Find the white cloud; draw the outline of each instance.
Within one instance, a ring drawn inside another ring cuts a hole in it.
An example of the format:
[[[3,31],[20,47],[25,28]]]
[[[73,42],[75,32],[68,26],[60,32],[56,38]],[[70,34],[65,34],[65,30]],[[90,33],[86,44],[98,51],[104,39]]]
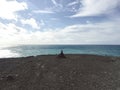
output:
[[[53,11],[57,12],[64,11],[64,7],[62,3],[58,3],[57,0],[51,0],[51,2],[52,2],[54,6],[52,8]]]
[[[7,19],[16,19],[17,17],[17,16],[16,12],[19,11],[24,10],[28,8],[26,3],[24,2],[19,2],[15,0],[10,1],[6,0],[0,0],[0,18]]]
[[[57,6],[58,4],[55,0],[51,0],[54,5]]]
[[[43,10],[34,10],[33,13],[37,13],[46,14],[50,14],[55,13],[51,10],[47,9]]]
[[[52,29],[48,29],[43,32],[41,31],[36,31],[32,32],[28,31],[25,29],[15,25],[11,23],[7,24],[0,23],[0,45],[5,44],[3,45],[8,45],[12,44],[16,45],[17,44],[120,44],[120,40],[119,42],[120,37],[119,32],[120,34],[120,29],[119,31],[120,25],[120,21],[114,21],[110,22],[96,23],[81,24],[68,26],[64,28],[59,28],[54,30]]]
[[[47,29],[42,31],[38,30],[33,32],[25,29],[25,28],[20,27],[12,23],[6,24],[0,22],[0,45],[8,45],[15,44],[13,45],[20,44],[120,44],[119,40],[120,38],[120,29],[119,31],[120,25],[120,20],[117,20],[118,18],[115,19],[108,22],[94,23],[93,24],[89,21],[86,22],[86,24],[82,24],[67,26],[64,28],[59,28],[54,30],[52,29]],[[103,14],[107,14],[117,6],[118,6],[120,0],[114,0],[114,2],[110,2],[109,0],[97,0],[99,1],[93,0],[82,0],[82,4],[83,6],[78,13],[73,16],[73,17],[88,16]],[[0,0],[0,13],[0,18],[7,19],[16,19],[17,17],[16,11],[24,10],[28,8],[26,3],[22,2],[17,2],[16,0],[8,1],[4,0]],[[34,18],[24,19],[21,18],[21,23],[25,25],[29,25],[34,29],[41,29],[41,26],[44,26],[45,24],[43,20],[37,22]],[[40,10],[32,11],[35,13],[54,13],[55,10],[53,9],[46,9],[44,10]],[[52,0],[52,2],[56,5],[55,8],[58,9],[57,6],[59,6],[55,0]],[[73,5],[77,3],[75,2],[71,2],[73,3],[69,3],[69,5]],[[57,18],[51,18],[51,20],[57,20]]]
[[[112,1],[108,0],[81,0],[82,7],[80,9],[76,14],[71,17],[75,17],[90,16],[94,16],[104,14],[109,14],[113,12],[114,12],[115,8],[119,6],[120,6],[120,0],[116,0]]]
[[[75,5],[79,3],[78,1],[74,1],[70,3],[69,2],[67,6],[71,6]]]
[[[25,37],[26,36],[27,38],[27,31],[24,29],[20,27],[16,26],[16,25],[11,23],[7,24],[0,23],[0,36],[1,40],[0,38],[0,44],[3,45],[9,45],[14,44],[15,45],[19,43],[21,43],[21,41],[26,40]]]
[[[22,24],[26,24],[31,26],[32,28],[36,29],[40,29],[40,25],[38,23],[34,18],[29,18],[31,19],[24,19],[26,20],[22,19],[21,22]]]

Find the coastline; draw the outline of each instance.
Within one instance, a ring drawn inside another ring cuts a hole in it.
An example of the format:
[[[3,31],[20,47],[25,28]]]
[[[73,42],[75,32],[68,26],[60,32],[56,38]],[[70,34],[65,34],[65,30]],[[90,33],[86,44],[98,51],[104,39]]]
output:
[[[8,90],[81,90],[115,90],[120,89],[120,80],[119,82],[120,74],[120,57],[110,56],[91,55],[87,54],[66,54],[66,58],[58,58],[57,55],[42,55],[25,57],[17,58],[1,58],[0,61],[0,89],[3,90],[3,89]]]
[[[56,54],[61,50],[63,50],[65,54],[93,54],[97,55],[110,56],[120,56],[120,45],[20,45],[16,46],[3,48],[0,49],[0,58],[5,58],[20,57],[24,57],[40,55]]]
[[[47,56],[45,57],[50,56],[54,56],[54,57],[58,55],[59,54],[43,54],[39,55],[35,55],[25,56],[11,57],[4,57],[0,58],[0,60],[6,60],[13,59],[17,59],[30,58],[34,58],[39,57],[40,58],[42,56]],[[75,53],[71,54],[66,54],[68,53],[64,54],[69,57],[70,55],[77,56],[75,55],[80,56],[91,56],[100,57],[98,56],[103,57],[105,57],[114,58],[112,57],[116,58],[120,58],[120,56],[109,55],[105,55],[93,54],[73,54]]]

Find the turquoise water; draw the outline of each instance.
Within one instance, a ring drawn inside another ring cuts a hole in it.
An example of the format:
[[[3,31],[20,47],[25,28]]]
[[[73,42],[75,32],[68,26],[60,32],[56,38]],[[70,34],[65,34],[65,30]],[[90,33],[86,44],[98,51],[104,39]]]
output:
[[[20,46],[10,47],[0,49],[0,58],[11,57],[24,57],[29,56],[44,55],[53,54],[57,54],[61,51],[59,50],[64,50],[64,53],[67,54],[90,54],[101,55],[116,56],[120,56],[120,45],[24,45]]]

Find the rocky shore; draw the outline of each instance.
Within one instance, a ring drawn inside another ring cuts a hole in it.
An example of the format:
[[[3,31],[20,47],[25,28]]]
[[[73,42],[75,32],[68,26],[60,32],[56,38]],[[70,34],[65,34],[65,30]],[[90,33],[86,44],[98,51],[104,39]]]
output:
[[[17,58],[12,58],[0,59],[0,90],[120,90],[120,57],[99,56],[97,55],[74,55],[70,54],[65,56],[67,57],[65,58],[60,58],[55,55],[44,55],[27,57]]]

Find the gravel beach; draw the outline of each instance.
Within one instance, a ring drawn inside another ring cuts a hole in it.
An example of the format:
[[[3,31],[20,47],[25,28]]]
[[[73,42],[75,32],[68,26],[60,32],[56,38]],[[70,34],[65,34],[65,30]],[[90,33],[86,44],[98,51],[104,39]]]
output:
[[[101,56],[97,55],[93,55],[73,54],[69,54],[65,56],[67,57],[65,58],[58,58],[57,55],[43,55],[26,57],[18,58],[8,58],[0,59],[0,90],[120,90],[120,57]]]

